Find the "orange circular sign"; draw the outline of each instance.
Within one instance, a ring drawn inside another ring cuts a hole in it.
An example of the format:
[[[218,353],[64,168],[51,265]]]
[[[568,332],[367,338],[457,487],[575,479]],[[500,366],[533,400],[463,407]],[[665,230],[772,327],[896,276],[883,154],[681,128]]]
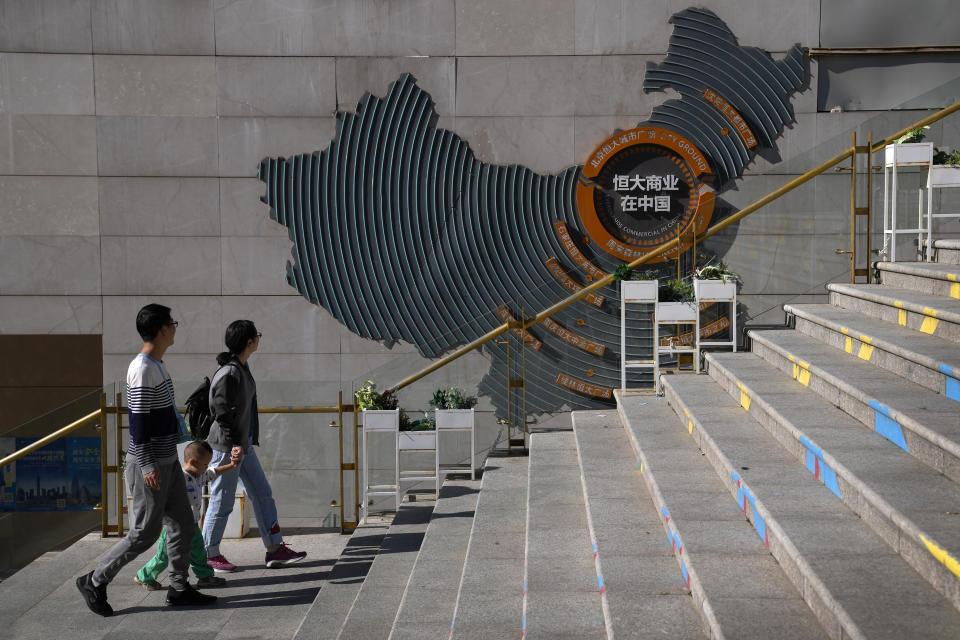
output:
[[[577,189],[578,214],[591,240],[608,253],[629,263],[680,234],[689,238],[678,247],[653,261],[674,259],[691,244],[689,237],[691,231],[699,235],[709,224],[715,202],[714,188],[709,184],[712,172],[706,158],[691,142],[671,131],[655,127],[641,127],[614,134],[601,144],[582,168]]]

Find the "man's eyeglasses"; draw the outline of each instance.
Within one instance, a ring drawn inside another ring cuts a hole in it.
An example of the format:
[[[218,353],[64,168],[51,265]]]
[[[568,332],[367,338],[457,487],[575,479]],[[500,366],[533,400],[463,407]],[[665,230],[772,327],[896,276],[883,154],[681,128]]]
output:
[[[177,327],[179,323],[178,321],[174,320],[170,320],[167,324],[168,326],[172,326]]]
[[[261,332],[257,332],[256,336],[258,339],[262,337],[263,334]]]

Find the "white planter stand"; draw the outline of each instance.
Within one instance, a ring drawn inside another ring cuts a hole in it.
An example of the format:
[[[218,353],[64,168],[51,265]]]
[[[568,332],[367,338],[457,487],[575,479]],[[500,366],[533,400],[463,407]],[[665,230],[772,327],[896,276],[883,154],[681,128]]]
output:
[[[926,188],[927,213],[927,230],[926,261],[933,261],[934,227],[933,223],[935,218],[960,218],[960,212],[946,213],[932,213],[932,189],[960,188],[960,165],[931,165],[929,170]]]
[[[692,345],[682,345],[678,343],[664,347],[659,344],[659,339],[656,345],[658,359],[661,354],[678,355],[693,354],[694,370],[699,373],[699,353],[698,349],[699,327],[699,307],[696,302],[658,302],[656,309],[656,324],[692,325],[694,332],[694,341]]]
[[[363,463],[363,494],[360,523],[366,523],[370,496],[394,496],[396,510],[399,510],[402,497],[401,483],[434,480],[437,493],[439,493],[439,458],[437,448],[437,431],[399,431],[399,410],[369,410],[363,409],[362,459]],[[371,485],[369,479],[369,436],[376,432],[393,435],[393,449],[395,453],[394,472],[394,480],[392,484]],[[434,455],[434,470],[430,471],[405,471],[401,469],[400,454],[407,451],[432,451]]]
[[[932,143],[920,142],[921,143],[889,144],[884,149],[884,199],[883,253],[886,260],[896,262],[897,235],[917,233],[918,239],[918,252],[924,245],[924,235],[928,236],[930,215],[928,210],[928,226],[925,228],[922,221],[923,205],[923,195],[921,190],[918,212],[917,228],[898,228],[897,213],[898,167],[915,167],[928,168],[932,165],[933,147]],[[928,208],[929,210],[929,185],[927,191]]]
[[[471,480],[475,480],[475,443],[474,430],[475,416],[474,409],[436,409],[435,414],[438,441],[442,432],[469,432],[470,444],[470,460],[468,464],[450,464],[438,465],[438,470],[452,471],[469,469]],[[439,441],[438,443],[438,459],[439,457]]]
[[[706,341],[701,339],[699,323],[697,327],[696,341],[697,345],[697,357],[699,361],[699,350],[705,346],[730,346],[735,353],[737,349],[737,309],[736,305],[737,289],[737,281],[730,279],[726,282],[722,280],[707,280],[693,279],[699,317],[699,303],[706,302],[721,302],[730,304],[730,314],[729,318],[731,339],[727,341]]]
[[[659,375],[658,342],[658,328],[655,320],[658,290],[658,280],[644,280],[636,281],[620,280],[621,334],[620,349],[621,359],[621,388],[627,389],[627,369],[652,369],[655,389]],[[627,340],[626,317],[627,305],[653,305],[654,309],[653,336],[651,350],[652,357],[648,359],[627,359]]]

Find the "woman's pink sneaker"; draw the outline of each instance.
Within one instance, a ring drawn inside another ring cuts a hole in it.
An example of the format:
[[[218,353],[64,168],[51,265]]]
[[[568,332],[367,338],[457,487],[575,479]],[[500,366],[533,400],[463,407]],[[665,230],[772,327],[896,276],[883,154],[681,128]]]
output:
[[[265,563],[267,568],[274,568],[297,562],[306,557],[307,552],[296,552],[290,549],[285,543],[281,543],[280,547],[276,550],[272,552],[267,552],[265,556]]]
[[[224,573],[233,572],[237,569],[236,565],[231,563],[221,554],[215,556],[206,558],[209,564],[216,572]]]

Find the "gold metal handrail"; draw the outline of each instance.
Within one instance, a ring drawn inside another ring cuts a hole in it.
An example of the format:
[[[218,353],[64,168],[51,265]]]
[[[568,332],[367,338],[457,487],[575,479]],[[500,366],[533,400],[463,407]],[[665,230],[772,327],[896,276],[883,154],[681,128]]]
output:
[[[839,153],[820,165],[806,172],[720,222],[710,227],[702,235],[695,237],[695,242],[699,243],[737,222],[759,209],[835,166],[852,156],[856,150],[852,147]],[[501,335],[511,328],[509,323],[504,323],[475,340],[438,360],[415,374],[403,379],[388,389],[395,392],[411,384]],[[526,329],[536,324],[614,281],[614,274],[609,274],[528,319],[522,319],[521,328]],[[877,152],[897,138],[919,127],[926,126],[960,110],[960,101],[953,104],[890,135],[875,144],[871,149],[871,153]],[[679,238],[675,238],[626,265],[632,269],[666,253],[679,244]]]
[[[11,463],[44,446],[90,423],[101,419],[103,415],[102,411],[99,409],[51,433],[35,442],[0,459],[0,467]]]

